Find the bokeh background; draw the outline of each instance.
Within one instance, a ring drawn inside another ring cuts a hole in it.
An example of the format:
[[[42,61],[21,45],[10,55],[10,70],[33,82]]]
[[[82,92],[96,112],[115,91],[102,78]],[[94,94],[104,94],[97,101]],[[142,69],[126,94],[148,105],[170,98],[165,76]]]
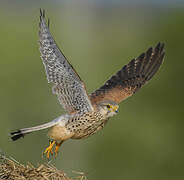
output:
[[[36,165],[47,161],[42,157],[42,153],[49,143],[45,131],[34,133],[16,142],[12,142],[8,136],[9,130],[36,125],[50,121],[64,112],[51,90],[51,85],[48,85],[38,48],[38,35],[39,7],[44,8],[51,22],[51,31],[59,46],[85,82],[89,93],[103,84],[109,77],[132,59],[160,41],[165,43],[166,53],[164,64],[154,78],[135,95],[121,104],[119,114],[113,117],[102,131],[85,140],[70,140],[64,143],[57,158],[52,160],[52,163],[72,176],[72,170],[85,172],[89,180],[110,180],[114,179],[139,180],[180,180],[184,179],[184,120],[183,116],[184,108],[184,82],[183,78],[184,66],[184,2],[167,0],[148,1],[88,0],[22,1],[18,0],[0,2],[0,106],[0,148],[3,153],[14,158],[22,163],[30,162]]]

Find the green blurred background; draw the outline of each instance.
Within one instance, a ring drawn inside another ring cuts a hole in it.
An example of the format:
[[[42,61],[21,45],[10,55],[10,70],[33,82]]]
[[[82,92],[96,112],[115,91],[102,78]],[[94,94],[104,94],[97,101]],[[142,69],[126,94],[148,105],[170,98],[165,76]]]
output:
[[[135,180],[180,180],[184,179],[184,123],[183,119],[184,94],[183,72],[184,62],[184,7],[182,1],[117,1],[94,0],[34,1],[26,1],[16,0],[12,1],[0,1],[0,80],[1,84],[0,93],[0,138],[0,148],[3,153],[16,159],[22,163],[30,162],[36,165],[47,161],[41,157],[42,151],[48,146],[48,140],[45,131],[34,133],[16,142],[12,142],[8,136],[9,130],[36,125],[50,121],[64,112],[51,90],[51,85],[48,85],[38,48],[38,35],[39,7],[44,8],[51,22],[51,31],[60,47],[85,82],[89,93],[103,84],[109,77],[132,59],[160,41],[165,43],[166,51],[165,61],[160,70],[152,80],[135,95],[121,104],[119,114],[112,118],[104,129],[95,135],[85,140],[70,140],[64,143],[57,158],[51,162],[72,176],[72,170],[85,172],[90,180],[97,180],[102,179],[107,180],[118,179]]]

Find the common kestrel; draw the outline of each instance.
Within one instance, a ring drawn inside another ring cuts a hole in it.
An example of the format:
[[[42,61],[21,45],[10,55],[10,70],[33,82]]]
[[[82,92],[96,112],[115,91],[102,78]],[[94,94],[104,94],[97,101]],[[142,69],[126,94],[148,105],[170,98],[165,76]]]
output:
[[[158,43],[155,48],[150,48],[144,53],[143,53],[138,57],[132,60],[114,75],[101,87],[91,94],[88,95],[84,84],[79,76],[72,66],[68,61],[56,44],[49,30],[49,21],[47,25],[45,18],[45,11],[40,10],[39,36],[40,50],[47,77],[49,83],[53,83],[53,93],[57,95],[59,101],[67,113],[58,117],[50,122],[34,127],[26,128],[11,132],[11,139],[14,141],[29,133],[49,128],[48,135],[50,139],[50,145],[44,152],[48,159],[50,154],[54,154],[52,150],[55,145],[55,153],[56,155],[61,144],[68,139],[80,139],[85,138],[94,134],[105,126],[110,117],[116,114],[119,107],[119,103],[135,93],[139,89],[147,82],[151,79],[158,70],[163,61],[164,55],[164,43]]]

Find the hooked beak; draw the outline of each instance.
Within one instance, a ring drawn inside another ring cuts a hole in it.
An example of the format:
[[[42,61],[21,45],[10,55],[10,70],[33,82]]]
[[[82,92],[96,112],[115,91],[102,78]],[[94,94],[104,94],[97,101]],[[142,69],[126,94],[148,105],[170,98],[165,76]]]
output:
[[[118,113],[118,110],[119,106],[117,105],[116,107],[115,105],[113,109],[115,113]]]

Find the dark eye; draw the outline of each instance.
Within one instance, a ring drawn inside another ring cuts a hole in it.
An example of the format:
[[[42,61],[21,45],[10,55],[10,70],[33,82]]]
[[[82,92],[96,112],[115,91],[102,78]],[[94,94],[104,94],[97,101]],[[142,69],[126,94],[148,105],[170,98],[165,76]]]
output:
[[[110,109],[110,105],[108,103],[107,108]]]

